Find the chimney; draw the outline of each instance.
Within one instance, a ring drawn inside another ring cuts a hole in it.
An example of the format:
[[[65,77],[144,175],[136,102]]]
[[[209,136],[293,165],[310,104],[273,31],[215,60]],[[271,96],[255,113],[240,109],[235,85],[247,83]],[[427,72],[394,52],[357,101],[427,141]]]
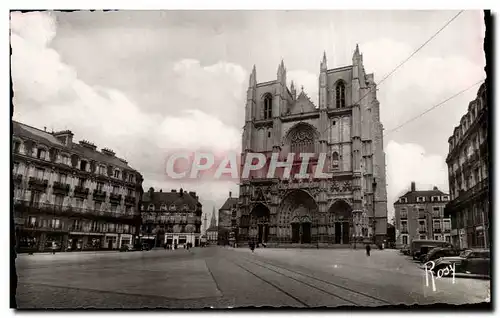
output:
[[[232,196],[232,192],[230,190],[229,194],[229,198],[233,197]]]
[[[154,192],[154,188],[152,187],[150,187],[149,190],[148,189],[150,199],[154,198],[153,197]]]
[[[183,190],[181,187],[179,192],[181,197],[183,196]]]
[[[171,192],[172,193],[176,193],[178,191],[176,189],[172,189]]]
[[[63,130],[65,131],[54,132],[53,135],[62,143],[66,146],[71,147],[72,145],[72,141],[74,134],[69,130]]]
[[[162,189],[160,189],[159,191],[161,194],[162,190]]]
[[[434,191],[437,191],[438,189],[437,185],[436,187],[435,185],[433,188]]]
[[[412,181],[411,184],[411,190],[412,192],[416,191],[415,182]]]
[[[44,130],[46,133],[46,126],[44,126]]]

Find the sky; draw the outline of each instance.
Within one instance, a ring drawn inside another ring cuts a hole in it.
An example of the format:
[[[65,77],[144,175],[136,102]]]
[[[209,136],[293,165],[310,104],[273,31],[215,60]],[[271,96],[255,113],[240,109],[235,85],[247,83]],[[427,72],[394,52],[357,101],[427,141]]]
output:
[[[307,93],[317,106],[319,66],[325,51],[329,68],[351,65],[354,48],[358,43],[367,73],[374,73],[377,84],[457,13],[456,11],[173,11],[49,12],[11,13],[12,76],[14,92],[14,120],[46,130],[72,129],[76,140],[90,140],[100,148],[111,148],[144,176],[143,189],[153,188],[165,191],[181,188],[199,193],[209,222],[214,205],[218,210],[232,191],[234,197],[238,192],[237,181],[172,182],[165,177],[165,157],[179,147],[212,149],[217,152],[240,150],[248,78],[252,68],[256,66],[258,82],[273,81],[282,58],[285,64],[288,83],[292,80]],[[484,24],[482,11],[465,11],[427,45],[378,87],[382,123],[385,129],[384,144],[387,166],[388,220],[393,217],[393,204],[415,181],[419,190],[436,187],[448,192],[448,178],[445,160],[448,150],[448,139],[476,94],[477,86],[396,131],[391,130],[458,92],[485,78],[485,60],[483,48]]]

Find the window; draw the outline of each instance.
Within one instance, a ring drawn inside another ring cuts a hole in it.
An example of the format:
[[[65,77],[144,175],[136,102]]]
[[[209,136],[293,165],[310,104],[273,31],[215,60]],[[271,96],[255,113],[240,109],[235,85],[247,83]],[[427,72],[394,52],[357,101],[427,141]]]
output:
[[[37,150],[37,158],[40,159],[45,160],[46,153],[45,149],[39,148]]]
[[[166,211],[167,209],[167,208],[166,204],[162,204],[160,208],[161,211]]]
[[[36,178],[41,179],[43,179],[45,170],[41,168],[36,168]]]
[[[345,107],[345,86],[343,82],[339,82],[336,87],[336,108],[341,108]]]
[[[17,174],[17,172],[19,168],[19,164],[18,162],[14,162],[13,165],[13,174]]]
[[[124,232],[128,233],[129,231],[129,226],[130,225],[126,224],[123,226]]]
[[[440,200],[440,197],[438,196],[432,196],[432,202],[436,202]]]
[[[426,224],[425,220],[420,220],[419,223],[419,231],[424,232],[428,231],[427,230],[426,228]]]
[[[55,195],[55,205],[57,206],[61,206],[63,205],[64,197],[63,195]]]
[[[401,208],[400,214],[400,218],[404,219],[408,217],[408,215],[407,208]]]
[[[407,232],[408,230],[408,221],[404,220],[402,220],[401,223],[401,231],[403,232]]]
[[[445,235],[444,237],[446,242],[451,243],[451,236],[449,235]],[[451,254],[450,256],[452,256]]]
[[[97,182],[96,187],[97,192],[102,192],[104,188],[104,183],[100,182]]]
[[[14,153],[19,153],[20,147],[20,142],[16,141],[13,143],[13,147]]]
[[[127,189],[127,195],[131,197],[136,197],[134,195],[134,191],[131,189]]]
[[[129,174],[128,178],[129,182],[134,182],[134,175],[133,174]]]
[[[148,207],[148,211],[154,211],[155,210],[155,206],[152,204],[151,203]]]
[[[62,184],[66,184],[67,182],[67,175],[62,173],[60,174],[59,175],[58,182],[60,182]]]
[[[417,197],[417,202],[425,202],[425,197]]]
[[[442,196],[442,201],[449,201],[449,196]]]
[[[55,229],[57,229],[61,227],[61,223],[59,219],[52,219],[51,222],[51,227]]]
[[[102,165],[100,165],[98,171],[98,173],[102,175],[106,175],[106,166]]]
[[[61,160],[63,164],[68,165],[70,164],[70,160],[69,156],[65,155],[61,155]]]
[[[434,220],[433,222],[433,226],[434,230],[440,230],[441,228],[441,224],[440,220]]]
[[[419,208],[418,211],[418,217],[421,218],[426,218],[426,213],[425,209],[421,208]]]
[[[94,204],[94,208],[95,210],[100,211],[101,209],[101,202],[95,202]]]
[[[338,168],[339,164],[339,154],[337,152],[333,152],[332,157],[332,167],[334,168]]]
[[[422,240],[426,240],[427,238],[427,236],[425,235],[420,235],[419,239],[420,238]]]
[[[332,125],[335,126],[336,125],[336,121],[334,120],[333,119]]]
[[[272,98],[271,94],[266,94],[266,95],[264,98],[264,119],[271,119],[272,117]]]
[[[402,238],[402,242],[404,245],[408,245],[408,237],[407,235],[403,235]]]
[[[31,226],[35,226],[36,224],[37,218],[35,217],[30,216],[28,220],[29,220],[29,223],[27,223]]]
[[[175,211],[176,209],[176,207],[173,203],[171,206],[170,204],[169,210],[171,211]]]
[[[113,194],[118,194],[119,192],[119,187],[117,186],[113,186],[113,191],[112,189]]]
[[[119,178],[120,176],[120,171],[119,170],[115,170],[114,172],[114,176],[115,178]]]
[[[441,217],[440,208],[441,207],[435,207],[437,206],[433,207],[433,217],[436,218],[437,218]]]
[[[188,211],[189,210],[189,206],[186,204],[184,204],[183,207],[183,211]]]
[[[87,168],[87,162],[83,160],[81,160],[80,165],[80,170],[84,171],[88,171],[86,170]]]
[[[118,205],[116,204],[111,204],[111,212],[116,213],[117,211]]]
[[[400,198],[399,202],[400,200],[400,203],[407,203],[407,198],[405,197],[401,197],[403,198]]]
[[[75,198],[75,206],[78,208],[82,208],[83,206],[83,199],[79,198]]]
[[[440,234],[436,234],[435,236],[434,234],[434,240],[442,241],[440,240],[442,240],[442,236]]]
[[[451,220],[449,219],[444,219],[443,222],[443,229],[446,230],[450,230],[451,228]]]
[[[83,178],[79,178],[78,181],[78,186],[82,188],[83,188],[85,183],[85,179]]]

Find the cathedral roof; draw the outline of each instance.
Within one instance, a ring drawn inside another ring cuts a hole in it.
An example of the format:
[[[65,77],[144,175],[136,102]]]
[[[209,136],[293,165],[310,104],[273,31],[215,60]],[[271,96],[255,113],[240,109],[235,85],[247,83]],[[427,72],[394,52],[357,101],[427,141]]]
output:
[[[218,210],[230,210],[231,208],[236,206],[238,202],[238,198],[228,198],[221,208]]]
[[[308,95],[302,90],[301,92],[295,101],[295,103],[291,106],[290,113],[293,114],[297,114],[309,112],[316,111],[316,107],[310,99]]]

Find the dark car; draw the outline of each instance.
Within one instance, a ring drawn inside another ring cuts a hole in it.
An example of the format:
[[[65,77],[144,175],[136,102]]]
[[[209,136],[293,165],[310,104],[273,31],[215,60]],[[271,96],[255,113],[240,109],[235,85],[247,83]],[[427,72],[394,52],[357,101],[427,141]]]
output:
[[[422,259],[422,262],[426,262],[431,261],[438,259],[442,257],[448,257],[459,256],[461,252],[461,251],[455,248],[451,247],[436,247],[428,252]]]
[[[149,244],[145,243],[143,244],[142,244],[141,249],[142,251],[146,250],[144,251],[149,251],[151,249]]]
[[[490,274],[490,249],[472,249],[461,252],[459,256],[449,257],[443,257],[436,260],[433,272],[436,273],[441,269],[454,265],[455,267],[455,272],[458,273],[477,274],[489,276]],[[449,271],[445,272],[448,276],[453,274]]]
[[[413,256],[414,259],[417,260],[422,260],[422,257],[426,257],[424,256],[431,250],[437,247],[436,245],[422,245],[421,247],[420,245],[420,250],[415,252]]]
[[[125,252],[132,251],[134,250],[132,245],[130,244],[124,244],[120,247],[119,251],[121,252]]]

